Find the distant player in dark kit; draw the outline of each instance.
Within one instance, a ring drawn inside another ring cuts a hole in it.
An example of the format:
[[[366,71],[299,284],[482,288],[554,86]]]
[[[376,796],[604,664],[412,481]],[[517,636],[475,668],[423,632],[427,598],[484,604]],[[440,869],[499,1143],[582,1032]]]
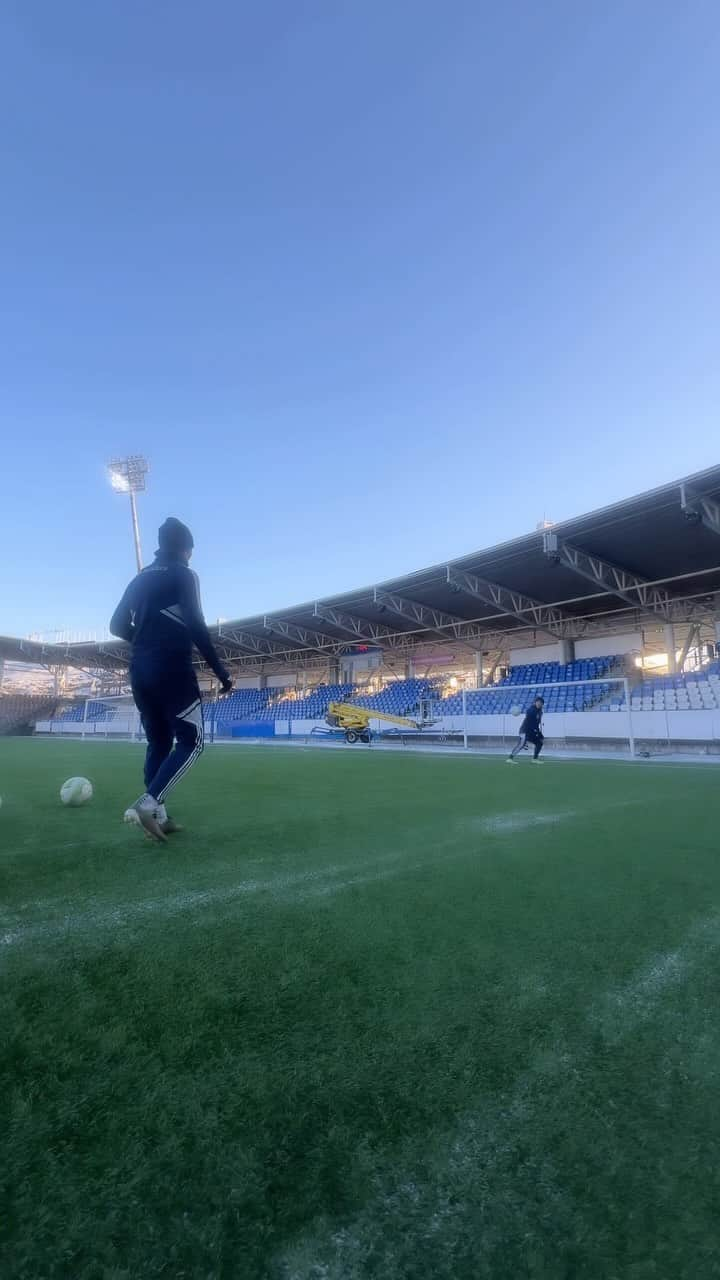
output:
[[[539,695],[528,709],[520,727],[518,742],[509,756],[509,762],[515,763],[520,752],[530,744],[534,745],[533,763],[542,763],[539,758],[544,742],[544,737],[542,731],[542,723],[544,704],[544,699]]]
[[[190,529],[172,516],[159,528],[159,549],[152,564],[143,569],[128,586],[110,622],[110,631],[132,645],[130,666],[131,688],[147,739],[144,775],[146,792],[126,814],[126,818],[139,821],[148,836],[164,842],[168,834],[180,829],[168,815],[164,804],[169,791],[199,757],[203,749],[203,722],[200,692],[192,661],[194,645],[219,680],[223,694],[232,690],[232,679],[217,654],[202,613],[198,576],[188,567],[194,544]]]

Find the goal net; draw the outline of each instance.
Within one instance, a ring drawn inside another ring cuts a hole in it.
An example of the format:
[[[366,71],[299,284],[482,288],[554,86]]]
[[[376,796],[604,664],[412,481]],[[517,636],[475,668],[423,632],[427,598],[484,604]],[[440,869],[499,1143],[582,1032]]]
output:
[[[54,736],[69,736],[85,738],[115,738],[136,739],[143,736],[139,715],[131,698],[126,697],[91,698],[65,705],[58,710],[51,721],[38,722],[36,729],[38,733],[48,733]]]
[[[504,684],[473,690],[461,690],[421,704],[421,718],[426,726],[422,735],[463,745],[495,747],[508,750],[517,740],[524,715],[537,697],[543,697],[543,731],[548,747],[625,751],[635,755],[636,748],[632,706],[628,680],[621,677],[608,677],[600,679],[529,684]]]

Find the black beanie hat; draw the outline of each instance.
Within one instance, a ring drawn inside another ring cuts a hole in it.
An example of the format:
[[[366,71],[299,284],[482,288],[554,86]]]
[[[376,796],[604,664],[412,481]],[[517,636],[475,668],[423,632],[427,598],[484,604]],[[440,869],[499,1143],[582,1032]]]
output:
[[[194,548],[194,541],[191,532],[187,526],[175,517],[168,517],[160,527],[158,533],[159,549],[164,552],[176,554]]]

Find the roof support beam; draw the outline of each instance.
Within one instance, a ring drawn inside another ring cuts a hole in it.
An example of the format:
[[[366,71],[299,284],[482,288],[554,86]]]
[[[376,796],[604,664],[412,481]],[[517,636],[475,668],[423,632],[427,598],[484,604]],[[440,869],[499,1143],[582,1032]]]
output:
[[[688,627],[686,638],[679,655],[677,659],[677,670],[682,673],[690,648],[698,641],[699,629],[698,624]]]
[[[557,639],[567,617],[556,607],[547,605],[518,591],[453,568],[449,564],[446,568],[447,583],[453,588],[493,606],[503,613],[516,618],[524,623],[550,635],[553,639]]]
[[[406,598],[376,587],[373,594],[375,604],[387,610],[427,631],[434,633],[444,640],[454,640],[467,644],[473,649],[485,644],[486,633],[483,628],[460,617]]]
[[[686,520],[691,524],[697,524],[701,523],[709,530],[720,536],[720,505],[712,499],[706,496],[697,494],[684,484],[680,488],[681,508]]]
[[[306,649],[314,649],[324,653],[335,654],[344,647],[343,642],[336,637],[301,626],[283,619],[265,616],[263,623],[265,630],[270,635],[274,634],[300,645]]]
[[[612,564],[585,552],[569,543],[558,542],[559,562],[595,585],[625,600],[631,605],[638,606],[669,618],[670,602],[669,594],[665,589],[649,586],[646,580],[619,566]]]
[[[91,665],[107,666],[111,664],[113,668],[128,666],[131,654],[130,646],[124,642],[118,641],[114,644],[110,642],[102,642],[94,651],[89,647],[79,650],[77,654],[77,662],[73,661],[73,653],[72,648],[65,648],[64,653],[67,665],[76,666],[81,662],[83,669]],[[98,659],[105,660],[98,663]]]
[[[325,621],[337,629],[349,635],[357,642],[379,644],[389,647],[399,647],[403,642],[403,635],[383,625],[337,609],[317,601],[314,606],[314,616]]]
[[[277,645],[266,639],[245,631],[234,628],[223,623],[217,628],[217,643],[233,646],[244,651],[265,657],[270,657],[288,653],[287,648]]]
[[[549,532],[543,535],[544,548],[547,555],[553,562],[561,564],[605,591],[620,598],[649,615],[654,615],[666,621],[688,621],[706,616],[708,610],[696,601],[685,601],[670,594],[665,588],[656,586],[631,571],[590,554],[571,544],[558,539],[556,534]]]

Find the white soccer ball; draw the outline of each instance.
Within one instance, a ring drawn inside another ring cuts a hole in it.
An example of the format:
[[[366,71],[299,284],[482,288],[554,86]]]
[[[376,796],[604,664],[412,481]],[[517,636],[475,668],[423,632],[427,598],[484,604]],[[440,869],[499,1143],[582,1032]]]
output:
[[[511,714],[514,716],[518,716],[522,714],[522,709],[520,705],[514,704],[511,708]]]
[[[91,800],[93,795],[93,788],[89,780],[83,777],[74,777],[65,781],[60,790],[60,798],[63,804],[74,807],[82,805]]]

